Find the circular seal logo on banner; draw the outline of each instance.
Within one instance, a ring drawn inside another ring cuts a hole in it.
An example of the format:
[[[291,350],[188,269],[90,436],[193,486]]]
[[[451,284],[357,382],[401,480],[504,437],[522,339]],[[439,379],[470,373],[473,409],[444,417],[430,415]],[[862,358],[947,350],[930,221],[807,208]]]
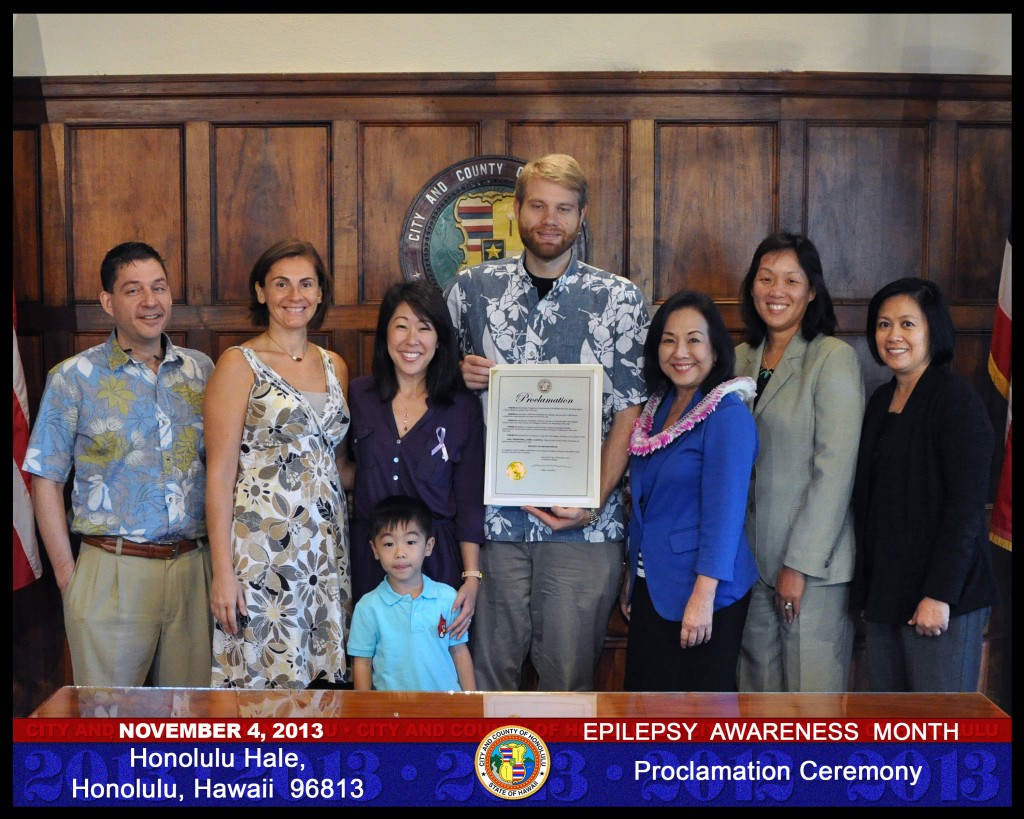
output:
[[[408,209],[403,226],[400,251],[402,273],[407,280],[425,278],[444,292],[461,270],[476,264],[519,256],[523,250],[514,211],[514,191],[516,180],[526,161],[505,155],[486,155],[468,158],[446,168],[426,183]],[[589,231],[585,221],[575,244],[578,259],[588,260]]]
[[[483,786],[490,792],[503,799],[516,800],[527,797],[538,791],[546,781],[550,762],[547,746],[540,737],[528,729],[517,725],[507,725],[493,731],[479,744],[475,759],[477,776]]]

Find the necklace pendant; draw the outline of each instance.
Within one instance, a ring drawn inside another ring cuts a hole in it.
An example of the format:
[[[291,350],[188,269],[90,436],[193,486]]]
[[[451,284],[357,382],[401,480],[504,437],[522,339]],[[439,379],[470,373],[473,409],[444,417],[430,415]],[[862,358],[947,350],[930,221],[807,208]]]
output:
[[[304,349],[303,355],[294,355],[271,335],[268,330],[266,333],[267,338],[271,341],[284,353],[295,362],[302,362],[307,349]],[[308,340],[306,343],[308,349]]]

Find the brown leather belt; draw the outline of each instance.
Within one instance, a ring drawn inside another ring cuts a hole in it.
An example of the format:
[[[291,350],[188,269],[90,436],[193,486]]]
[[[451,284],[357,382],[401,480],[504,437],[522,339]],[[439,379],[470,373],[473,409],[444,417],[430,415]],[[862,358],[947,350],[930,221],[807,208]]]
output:
[[[168,543],[139,543],[116,537],[101,537],[82,535],[81,542],[100,548],[110,553],[145,558],[170,560],[199,548],[201,541],[184,539]]]

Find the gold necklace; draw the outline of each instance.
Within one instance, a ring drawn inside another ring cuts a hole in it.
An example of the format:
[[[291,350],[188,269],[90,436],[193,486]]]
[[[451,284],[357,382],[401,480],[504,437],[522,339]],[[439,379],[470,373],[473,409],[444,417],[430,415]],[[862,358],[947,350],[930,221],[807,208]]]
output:
[[[292,354],[283,346],[268,332],[264,333],[272,342],[295,362],[301,362],[306,354],[307,353],[309,344],[308,339],[306,340],[302,355],[297,356]]]
[[[402,414],[402,431],[403,435],[409,431],[409,407],[404,401],[400,401],[397,393],[393,401],[397,410],[401,410]]]
[[[398,402],[396,394],[395,403],[395,409],[403,412],[401,424],[403,437],[409,430],[409,414],[408,407]],[[397,423],[397,417],[396,419],[396,425]]]

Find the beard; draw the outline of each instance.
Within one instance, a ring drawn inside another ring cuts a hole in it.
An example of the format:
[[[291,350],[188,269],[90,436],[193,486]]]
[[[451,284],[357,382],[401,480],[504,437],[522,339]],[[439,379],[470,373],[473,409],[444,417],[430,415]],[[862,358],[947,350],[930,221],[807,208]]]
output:
[[[520,224],[519,228],[520,238],[524,246],[535,256],[543,261],[548,262],[558,258],[573,247],[580,232],[580,226],[570,235],[563,235],[561,241],[556,243],[542,242],[535,238],[532,232],[524,229]]]

